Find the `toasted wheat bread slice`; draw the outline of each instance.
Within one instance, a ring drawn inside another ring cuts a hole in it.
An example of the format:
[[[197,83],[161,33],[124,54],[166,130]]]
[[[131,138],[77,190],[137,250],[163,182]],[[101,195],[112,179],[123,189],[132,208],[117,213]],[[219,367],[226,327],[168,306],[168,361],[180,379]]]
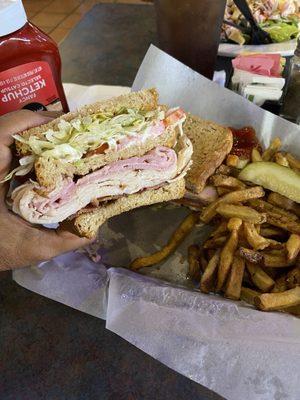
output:
[[[209,121],[204,120],[196,116],[188,115],[184,127],[184,131],[191,141],[193,145],[194,151],[192,158],[193,162],[192,166],[188,172],[186,178],[186,185],[187,189],[197,194],[201,193],[205,186],[207,180],[222,163],[229,152],[231,151],[233,143],[233,137],[230,129]]]
[[[57,129],[58,125],[61,120],[70,121],[76,118],[91,115],[99,112],[114,113],[124,107],[129,108],[133,108],[139,110],[149,111],[158,107],[158,94],[155,88],[151,89],[147,89],[137,92],[133,92],[113,98],[108,100],[96,102],[96,103],[82,107],[76,112],[70,112],[61,116],[46,124],[23,131],[21,134],[26,139],[33,135],[38,137],[43,138],[45,132],[50,129]],[[16,143],[16,147],[18,154],[22,156],[30,153],[29,147],[25,144],[18,141]]]
[[[183,178],[157,189],[146,190],[140,193],[133,194],[128,196],[124,196],[114,201],[110,202],[106,205],[101,206],[92,211],[80,215],[73,220],[74,227],[76,231],[80,236],[90,238],[95,237],[100,226],[107,220],[112,217],[136,208],[173,200],[178,199],[183,197],[185,192],[185,182]]]

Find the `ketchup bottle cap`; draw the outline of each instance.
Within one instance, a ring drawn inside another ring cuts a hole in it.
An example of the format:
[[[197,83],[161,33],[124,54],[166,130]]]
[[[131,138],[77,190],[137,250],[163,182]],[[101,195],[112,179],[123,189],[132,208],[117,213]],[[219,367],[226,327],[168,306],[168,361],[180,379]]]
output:
[[[21,0],[0,0],[0,37],[7,35],[18,30],[24,26],[27,22],[27,18],[25,10]]]

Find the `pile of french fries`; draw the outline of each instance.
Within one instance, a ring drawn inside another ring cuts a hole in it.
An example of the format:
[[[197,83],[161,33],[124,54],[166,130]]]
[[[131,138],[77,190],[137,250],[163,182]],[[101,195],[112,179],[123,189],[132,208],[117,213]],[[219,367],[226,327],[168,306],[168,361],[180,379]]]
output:
[[[234,300],[243,300],[264,311],[278,310],[300,315],[300,205],[277,193],[266,190],[259,186],[254,186],[241,181],[237,177],[241,169],[249,162],[271,161],[292,169],[300,174],[300,161],[288,153],[280,151],[281,143],[277,137],[263,154],[256,147],[252,151],[251,160],[240,160],[236,155],[230,155],[211,178],[209,183],[216,187],[219,198],[201,211],[195,211],[188,216],[175,231],[166,246],[156,253],[133,261],[131,268],[135,270],[161,262],[173,252],[194,228],[202,224],[213,224],[214,229],[204,244],[193,244],[188,248],[189,276],[197,285],[203,293],[217,293]]]

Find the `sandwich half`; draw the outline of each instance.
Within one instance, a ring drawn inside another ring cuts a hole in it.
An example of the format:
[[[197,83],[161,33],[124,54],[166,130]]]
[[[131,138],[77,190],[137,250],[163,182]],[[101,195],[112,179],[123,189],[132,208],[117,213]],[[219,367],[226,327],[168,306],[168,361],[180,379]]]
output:
[[[138,207],[181,198],[185,191],[185,176],[191,164],[192,148],[191,142],[183,132],[182,126],[186,118],[184,111],[179,108],[169,109],[158,104],[158,95],[155,88],[121,96],[81,108],[78,112],[69,113],[42,126],[30,129],[14,137],[20,165],[6,178],[10,179],[14,175],[26,175],[29,179],[11,193],[13,211],[32,224],[50,224],[71,221],[79,235],[91,238],[97,234],[98,229],[108,218]]]

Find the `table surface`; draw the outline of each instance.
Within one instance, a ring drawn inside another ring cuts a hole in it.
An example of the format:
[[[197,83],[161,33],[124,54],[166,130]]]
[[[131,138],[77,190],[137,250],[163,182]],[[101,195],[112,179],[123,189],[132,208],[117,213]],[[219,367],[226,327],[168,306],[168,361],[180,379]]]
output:
[[[117,4],[99,4],[92,9],[63,42],[60,47],[63,66],[62,76],[64,82],[69,82],[87,85],[101,84],[127,86],[131,86],[140,65],[151,43],[158,45],[154,8],[151,4],[139,5]],[[217,71],[223,69],[228,71],[231,67],[231,60],[223,57],[218,57],[216,67]]]
[[[182,399],[217,400],[221,397],[171,370],[109,331],[105,329],[105,322],[35,294],[19,286],[11,280],[11,273],[0,273],[0,400],[91,400],[96,399],[123,400],[127,399],[136,400],[177,400]],[[61,46],[64,82],[74,82],[88,85],[97,83],[130,86],[140,63],[150,43],[155,41],[155,28],[153,8],[148,5],[124,5],[102,4],[94,7],[75,28]]]

